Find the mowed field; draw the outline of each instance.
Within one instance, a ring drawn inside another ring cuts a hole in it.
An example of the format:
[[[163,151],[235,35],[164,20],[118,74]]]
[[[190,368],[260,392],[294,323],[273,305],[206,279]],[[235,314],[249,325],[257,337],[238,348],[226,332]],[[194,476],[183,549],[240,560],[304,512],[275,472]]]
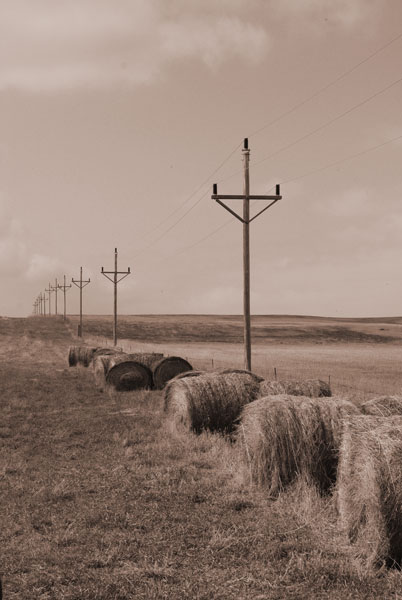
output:
[[[94,600],[159,599],[370,599],[402,597],[402,575],[396,569],[377,574],[356,572],[338,528],[332,497],[319,498],[314,490],[298,484],[274,500],[250,484],[247,470],[236,445],[217,435],[173,435],[165,422],[162,391],[107,393],[96,390],[91,369],[67,367],[68,346],[79,343],[72,333],[77,323],[72,319],[66,327],[60,318],[0,319],[1,453],[0,457],[1,567],[4,599]],[[397,319],[381,322],[344,324],[351,336],[369,335],[370,339],[329,341],[330,335],[314,341],[309,333],[291,338],[261,338],[256,344],[268,358],[266,368],[296,374],[295,364],[307,376],[331,366],[331,374],[343,372],[347,396],[358,403],[372,393],[358,387],[369,381],[380,394],[383,389],[396,394],[402,390],[400,324]],[[134,347],[149,344],[162,345],[202,361],[209,346],[211,354],[226,362],[237,360],[241,347],[238,337],[226,342],[210,317],[190,318],[185,333],[177,335],[184,318],[143,317],[145,325],[137,324],[141,318],[131,317],[122,337]],[[95,339],[110,336],[111,318],[85,318],[84,332]],[[230,318],[222,324],[241,337],[240,321]],[[202,338],[197,319],[203,319],[209,336]]]

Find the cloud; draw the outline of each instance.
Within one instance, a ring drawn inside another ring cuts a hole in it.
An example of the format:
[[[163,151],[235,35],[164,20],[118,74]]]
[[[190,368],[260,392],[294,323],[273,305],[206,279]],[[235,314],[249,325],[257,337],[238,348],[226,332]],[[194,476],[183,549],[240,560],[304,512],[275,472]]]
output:
[[[56,3],[52,0],[5,0],[0,9],[0,84],[0,88],[12,87],[38,91],[63,89],[78,86],[100,87],[118,83],[139,84],[154,82],[172,62],[189,60],[204,64],[209,68],[218,68],[226,61],[233,59],[256,62],[268,51],[268,35],[260,25],[239,17],[236,13],[237,3],[231,8],[229,2],[218,3],[219,10],[210,3],[195,2],[183,5],[173,3],[169,11],[165,0],[120,0],[113,2],[106,0],[62,0]]]
[[[50,278],[53,282],[54,274],[61,271],[62,271],[62,266],[59,261],[55,258],[40,254],[34,254],[29,259],[27,263],[26,269],[24,274],[27,279],[31,281],[45,281]]]
[[[25,279],[31,282],[37,282],[41,285],[45,285],[49,278],[53,279],[55,274],[63,268],[59,260],[53,257],[38,253],[34,253],[27,241],[27,237],[24,227],[21,222],[8,214],[4,207],[0,206],[0,272],[1,276],[20,280]]]
[[[366,0],[280,0],[280,2],[272,2],[271,5],[278,15],[287,18],[296,18],[300,24],[300,18],[304,21],[303,26],[308,24],[316,30],[317,24],[325,22],[331,25],[340,26],[350,29],[360,24],[364,21],[372,20],[380,7],[380,0],[373,0],[370,2]]]

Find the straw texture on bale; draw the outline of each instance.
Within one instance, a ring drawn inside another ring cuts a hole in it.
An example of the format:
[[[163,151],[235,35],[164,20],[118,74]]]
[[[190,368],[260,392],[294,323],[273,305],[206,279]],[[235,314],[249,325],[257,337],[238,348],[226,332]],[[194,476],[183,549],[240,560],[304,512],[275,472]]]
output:
[[[164,408],[169,420],[177,427],[182,427],[197,433],[207,430],[214,432],[231,433],[240,414],[242,407],[256,398],[258,393],[259,385],[251,376],[235,373],[205,373],[195,377],[187,377],[170,382],[165,389],[165,397]]]
[[[93,367],[95,382],[95,384],[98,388],[103,389],[106,383],[106,375],[109,364],[110,359],[113,355],[109,354],[105,355],[106,354],[101,354],[94,357],[93,362]]]
[[[237,431],[237,436],[243,448],[253,482],[267,488],[270,495],[275,496],[300,476],[310,483],[316,485],[319,491],[324,494],[329,492],[335,482],[343,417],[352,414],[358,414],[358,409],[350,402],[339,398],[324,399],[278,395],[261,398],[244,407]]]
[[[361,570],[377,569],[386,566],[401,566],[402,562],[402,418],[398,416],[384,417],[361,416],[351,418],[345,421],[339,461],[337,489],[337,501],[341,526],[348,535],[356,565]]]
[[[75,366],[78,364],[85,366],[83,367],[88,367],[92,360],[94,354],[97,349],[96,347],[76,346],[72,346],[74,347],[70,347],[69,352],[68,358],[69,366]]]
[[[169,385],[175,381],[186,378],[191,377],[196,377],[202,375],[206,373],[205,371],[193,370],[189,370],[191,371],[187,371],[180,373],[173,378],[166,384],[165,389]]]
[[[391,396],[383,396],[371,399],[361,405],[361,410],[363,414],[375,416],[381,416],[386,417],[394,415],[398,415],[402,416],[402,396],[393,395]]]
[[[162,389],[165,387],[166,383],[179,374],[185,372],[193,370],[191,364],[183,358],[175,356],[169,356],[162,359],[153,366],[153,381],[155,389]]]
[[[113,387],[118,391],[129,391],[139,389],[152,389],[152,371],[147,365],[138,360],[138,355],[115,355],[108,358],[107,362],[104,366],[105,372],[105,380],[107,385]]]
[[[260,383],[264,381],[264,378],[250,371],[243,369],[238,369],[232,368],[234,369],[225,369],[221,371],[220,372],[224,374],[229,373],[233,373],[244,374],[252,376],[256,381],[260,382]]]
[[[260,394],[262,397],[272,395],[285,394],[294,396],[317,397],[331,397],[332,393],[329,385],[327,382],[317,379],[308,379],[310,380],[290,381],[282,380],[278,381],[274,380],[263,380],[260,387]]]
[[[100,347],[95,350],[95,351],[93,355],[93,361],[97,357],[101,355],[105,355],[103,356],[110,355],[119,354],[124,353],[122,349],[118,347],[108,347],[102,348],[104,347]]]

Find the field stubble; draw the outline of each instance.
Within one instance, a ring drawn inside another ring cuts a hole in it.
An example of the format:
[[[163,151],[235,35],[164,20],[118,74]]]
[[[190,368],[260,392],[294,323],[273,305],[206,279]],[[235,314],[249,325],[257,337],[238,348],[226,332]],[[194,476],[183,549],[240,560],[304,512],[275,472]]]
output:
[[[67,367],[68,346],[73,342],[69,332],[58,319],[36,319],[0,321],[1,395],[0,511],[3,516],[1,536],[3,584],[6,599],[109,600],[181,598],[207,599],[396,598],[402,594],[401,574],[391,571],[379,579],[369,574],[361,578],[353,570],[335,524],[336,515],[330,499],[320,498],[314,490],[299,482],[273,503],[264,492],[250,486],[247,470],[239,460],[236,447],[220,436],[203,434],[170,437],[163,418],[161,391],[104,394],[95,388],[91,369]]]

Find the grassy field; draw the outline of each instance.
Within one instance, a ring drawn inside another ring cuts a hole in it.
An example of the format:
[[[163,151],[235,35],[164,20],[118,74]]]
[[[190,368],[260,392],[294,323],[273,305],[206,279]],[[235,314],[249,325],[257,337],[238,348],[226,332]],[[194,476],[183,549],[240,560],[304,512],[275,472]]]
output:
[[[337,319],[314,317],[265,316],[253,317],[252,334],[252,366],[254,371],[267,378],[273,378],[275,371],[279,379],[313,378],[330,379],[333,390],[338,393],[374,394],[391,393],[396,389],[402,389],[402,369],[396,366],[402,363],[402,318],[366,319]],[[128,351],[157,351],[166,354],[183,356],[196,368],[209,370],[231,367],[243,368],[242,327],[242,318],[233,316],[172,316],[151,315],[147,316],[121,316],[118,323],[119,345]],[[87,340],[96,345],[111,343],[112,317],[84,316],[84,333]],[[77,331],[78,317],[70,317],[70,328],[72,333]]]
[[[91,369],[67,368],[68,346],[77,342],[60,319],[29,318],[25,319],[0,319],[1,393],[0,454],[1,565],[4,599],[44,599],[93,600],[164,599],[355,599],[402,598],[402,575],[394,570],[379,575],[355,573],[337,527],[332,500],[320,498],[309,488],[297,485],[274,501],[248,483],[247,472],[234,446],[218,436],[209,435],[173,437],[166,425],[162,409],[162,391],[106,394],[96,390]],[[372,361],[365,365],[367,374],[376,365],[377,387],[392,387],[394,392],[401,390],[399,341],[350,343],[356,362],[347,381],[352,388],[364,377],[357,366],[367,360],[366,348],[370,346]],[[288,355],[300,361],[312,350],[311,340],[300,342],[288,345]],[[340,357],[346,344],[345,340],[320,346],[320,353]],[[196,338],[195,346],[213,342]],[[177,348],[188,351],[186,343]],[[155,340],[142,337],[142,343]],[[398,328],[397,320],[389,326]],[[339,347],[339,354],[330,354]]]

